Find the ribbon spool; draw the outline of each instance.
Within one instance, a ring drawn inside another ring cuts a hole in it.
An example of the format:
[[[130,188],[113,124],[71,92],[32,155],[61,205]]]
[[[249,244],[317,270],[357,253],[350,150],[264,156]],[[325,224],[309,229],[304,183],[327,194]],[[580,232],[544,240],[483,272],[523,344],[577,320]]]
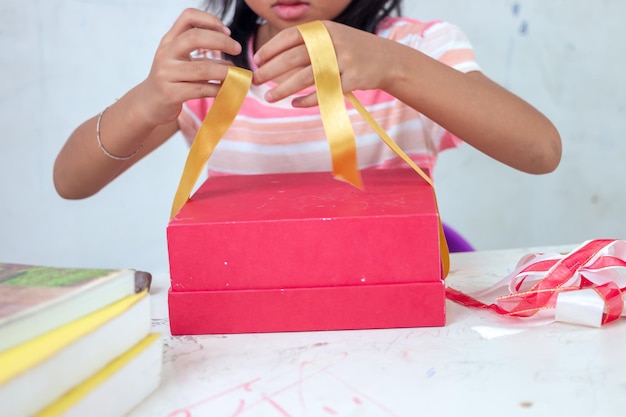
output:
[[[330,148],[334,178],[348,182],[359,189],[363,188],[357,162],[355,137],[347,111],[342,91],[340,74],[331,37],[321,21],[314,21],[297,27],[304,40],[312,65],[322,121]],[[188,200],[191,192],[213,151],[234,120],[244,100],[251,83],[252,73],[247,70],[231,66],[223,83],[200,127],[191,146],[173,203],[171,213],[172,219]],[[432,180],[402,151],[373,118],[352,92],[347,92],[345,97],[359,113],[379,135],[383,141],[433,188]],[[442,225],[439,218],[439,241],[443,273],[445,278],[449,271],[449,252]]]

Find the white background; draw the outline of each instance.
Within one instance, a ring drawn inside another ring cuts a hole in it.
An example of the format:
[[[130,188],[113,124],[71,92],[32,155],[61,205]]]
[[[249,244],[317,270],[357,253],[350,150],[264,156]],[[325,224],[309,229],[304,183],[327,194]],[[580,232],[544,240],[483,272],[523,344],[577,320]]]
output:
[[[0,261],[70,266],[128,267],[158,272],[167,270],[166,227],[171,203],[188,148],[179,134],[93,198],[81,201],[63,201],[54,191],[51,174],[55,156],[72,130],[84,120],[94,115],[145,77],[160,39],[184,7],[201,5],[197,0],[60,0],[36,1],[0,0]],[[466,235],[478,249],[485,249],[577,243],[588,239],[605,237],[626,238],[626,182],[624,178],[626,87],[624,80],[626,53],[626,2],[619,0],[586,1],[578,0],[461,0],[437,1],[405,1],[405,14],[422,20],[443,19],[459,25],[473,42],[479,64],[487,75],[536,106],[556,123],[563,137],[563,161],[556,172],[542,177],[523,174],[489,159],[468,146],[443,154],[434,174],[441,213],[445,221]]]

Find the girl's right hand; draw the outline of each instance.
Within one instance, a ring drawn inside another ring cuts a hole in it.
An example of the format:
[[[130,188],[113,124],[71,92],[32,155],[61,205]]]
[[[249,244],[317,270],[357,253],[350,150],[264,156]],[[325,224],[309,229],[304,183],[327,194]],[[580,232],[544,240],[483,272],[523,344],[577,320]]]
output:
[[[207,50],[235,55],[240,54],[242,46],[230,37],[230,31],[218,17],[206,12],[191,8],[185,10],[162,39],[155,55],[149,75],[138,87],[143,110],[146,122],[155,126],[175,121],[180,113],[183,103],[191,99],[215,96],[227,74],[228,62],[205,57],[199,58],[190,56],[195,51]]]

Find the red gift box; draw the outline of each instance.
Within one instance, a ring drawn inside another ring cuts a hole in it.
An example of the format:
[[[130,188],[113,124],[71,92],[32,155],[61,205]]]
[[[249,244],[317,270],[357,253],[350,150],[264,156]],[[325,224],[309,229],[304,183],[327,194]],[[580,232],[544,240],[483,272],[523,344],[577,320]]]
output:
[[[327,172],[217,177],[205,181],[168,225],[167,231],[171,284],[168,300],[172,334],[235,333],[438,326],[445,324],[445,293],[440,255],[438,214],[433,188],[414,171],[407,169],[388,170],[366,170],[362,172],[364,191],[337,180]]]

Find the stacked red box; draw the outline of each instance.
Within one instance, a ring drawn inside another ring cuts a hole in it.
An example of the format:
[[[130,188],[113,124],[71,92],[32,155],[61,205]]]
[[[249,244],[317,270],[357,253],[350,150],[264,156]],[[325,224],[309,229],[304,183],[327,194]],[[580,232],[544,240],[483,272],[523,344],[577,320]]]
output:
[[[433,189],[414,171],[407,169],[388,170],[366,170],[362,172],[364,191],[335,179],[327,172],[215,177],[203,183],[167,227],[171,286],[168,296],[171,330],[173,335],[329,330],[437,326],[445,325],[445,294],[439,245],[438,213]]]

